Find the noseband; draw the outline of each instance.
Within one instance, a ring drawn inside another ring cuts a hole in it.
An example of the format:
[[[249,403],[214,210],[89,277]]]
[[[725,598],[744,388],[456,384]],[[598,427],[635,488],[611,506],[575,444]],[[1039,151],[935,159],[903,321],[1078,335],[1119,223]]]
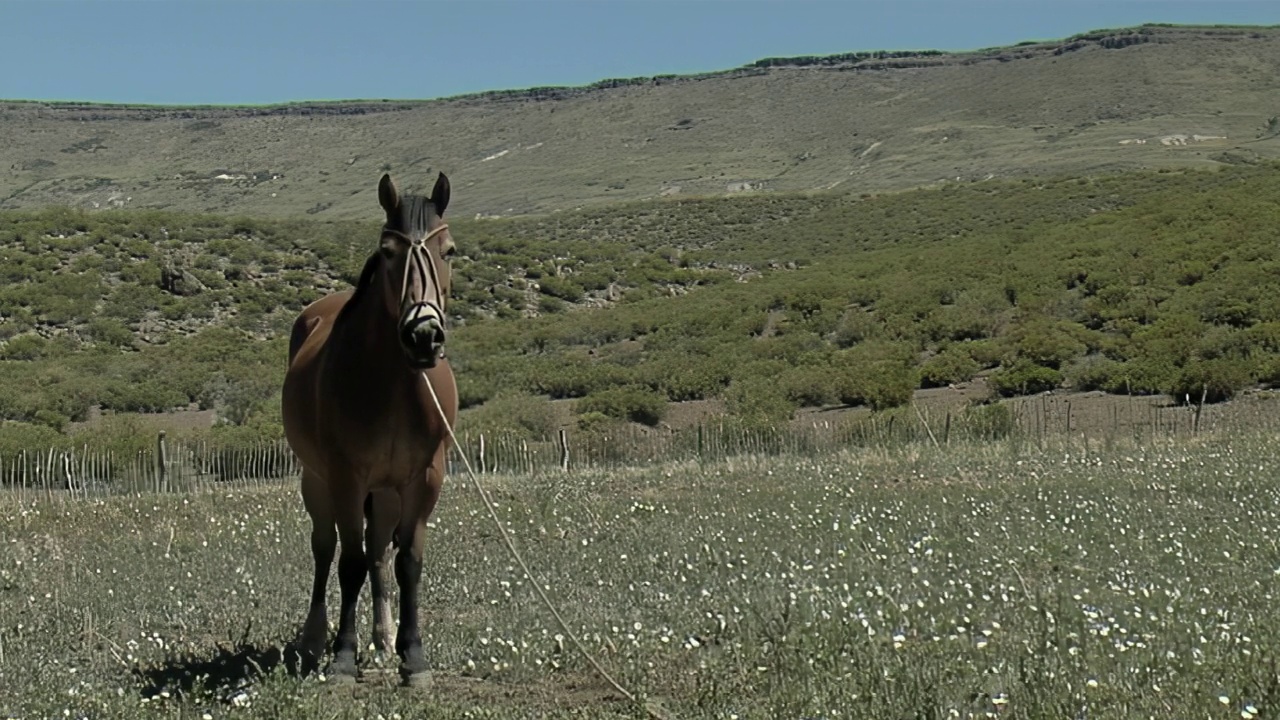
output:
[[[443,224],[415,240],[405,233],[383,227],[383,233],[397,236],[409,243],[409,252],[405,262],[405,267],[402,279],[401,303],[402,309],[408,299],[409,289],[409,274],[412,267],[417,266],[418,270],[432,282],[435,293],[435,309],[439,312],[441,323],[444,319],[444,306],[442,290],[434,257],[426,249],[425,244],[433,237],[448,228],[448,224]]]

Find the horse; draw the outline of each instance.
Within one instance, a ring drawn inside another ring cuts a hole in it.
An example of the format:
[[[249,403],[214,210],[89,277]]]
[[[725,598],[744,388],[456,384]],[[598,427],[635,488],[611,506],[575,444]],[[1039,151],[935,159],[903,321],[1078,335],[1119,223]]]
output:
[[[316,569],[309,608],[297,642],[304,667],[318,669],[327,636],[326,588],[337,541],[342,545],[337,569],[342,601],[328,674],[338,680],[354,680],[357,675],[356,608],[367,573],[371,583],[375,650],[382,653],[391,647],[392,629],[386,570],[394,544],[394,576],[399,588],[399,626],[393,642],[406,683],[430,678],[420,636],[417,600],[423,564],[425,526],[440,496],[458,403],[454,375],[443,352],[454,243],[443,217],[450,198],[449,179],[440,172],[430,196],[402,195],[388,174],[381,176],[377,196],[386,216],[378,245],[366,260],[355,287],[322,297],[303,308],[293,324],[281,401],[286,439],[301,465],[300,495],[312,524],[310,543]]]

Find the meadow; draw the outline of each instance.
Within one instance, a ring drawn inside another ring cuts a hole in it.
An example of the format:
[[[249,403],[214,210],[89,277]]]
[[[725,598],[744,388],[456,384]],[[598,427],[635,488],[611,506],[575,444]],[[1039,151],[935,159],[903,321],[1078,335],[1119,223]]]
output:
[[[392,664],[366,655],[362,683],[347,687],[292,675],[287,648],[305,609],[310,573],[306,518],[292,481],[217,485],[187,493],[131,493],[76,501],[63,494],[0,497],[0,618],[0,715],[7,717],[395,718],[644,717],[648,707],[675,717],[739,718],[1170,717],[1268,717],[1280,701],[1274,648],[1280,637],[1274,610],[1280,564],[1276,535],[1280,469],[1274,424],[1260,415],[1248,430],[1232,424],[1190,436],[1107,436],[1088,445],[1073,435],[950,443],[905,442],[819,453],[732,456],[719,461],[484,477],[502,520],[575,634],[639,702],[630,703],[596,676],[543,607],[509,555],[465,476],[453,475],[430,529],[422,604],[434,679],[431,689],[397,687]]]

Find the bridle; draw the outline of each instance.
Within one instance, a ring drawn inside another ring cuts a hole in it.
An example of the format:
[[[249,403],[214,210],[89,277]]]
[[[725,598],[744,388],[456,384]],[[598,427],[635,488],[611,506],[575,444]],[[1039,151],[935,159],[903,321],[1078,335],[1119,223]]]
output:
[[[408,282],[411,268],[415,267],[432,282],[435,293],[435,302],[431,303],[440,316],[441,323],[444,319],[444,297],[435,258],[426,249],[425,245],[430,239],[448,228],[448,224],[442,224],[416,240],[407,234],[384,226],[382,233],[396,236],[404,240],[409,244],[408,257],[406,257],[404,272],[402,279],[401,306],[403,312],[404,303],[408,300],[409,286]]]

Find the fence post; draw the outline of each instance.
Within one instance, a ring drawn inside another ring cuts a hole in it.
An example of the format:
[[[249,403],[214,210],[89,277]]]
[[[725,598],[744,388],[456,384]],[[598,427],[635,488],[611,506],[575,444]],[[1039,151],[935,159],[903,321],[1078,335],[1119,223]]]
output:
[[[487,474],[486,457],[486,442],[484,433],[480,433],[478,439],[478,460],[479,470],[481,474]]]
[[[167,480],[167,466],[166,431],[160,430],[158,434],[157,443],[157,456],[156,460],[157,470],[157,486],[160,491],[164,491],[168,489]]]
[[[1192,435],[1198,435],[1199,431],[1200,419],[1204,404],[1207,398],[1207,385],[1202,385],[1202,394],[1199,402],[1195,408],[1193,420],[1193,426]]]
[[[560,460],[561,468],[564,472],[569,470],[569,448],[567,440],[567,432],[562,428],[558,430],[558,435],[560,450]]]
[[[73,454],[69,451],[61,454],[62,474],[66,489],[74,496],[75,484],[73,474]]]

